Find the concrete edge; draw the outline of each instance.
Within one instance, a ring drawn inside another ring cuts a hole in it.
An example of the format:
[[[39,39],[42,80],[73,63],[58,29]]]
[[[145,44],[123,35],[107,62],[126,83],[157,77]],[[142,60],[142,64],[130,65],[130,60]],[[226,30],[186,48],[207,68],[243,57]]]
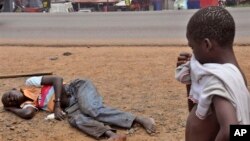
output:
[[[157,39],[104,39],[100,40],[92,39],[86,40],[88,39],[0,39],[0,47],[7,47],[5,46],[11,47],[11,46],[15,47],[19,46],[32,47],[125,47],[140,46],[144,47],[146,46],[150,47],[155,47],[176,46],[187,46],[187,40],[182,38],[159,38]],[[250,46],[250,42],[249,39],[250,37],[243,37],[239,38],[236,38],[234,44],[236,46]]]
[[[0,43],[0,47],[34,47],[135,47],[133,46],[142,47],[169,47],[167,46],[176,47],[186,47],[187,45],[188,44],[170,43],[163,43],[157,44],[157,43],[137,44],[133,43],[123,44],[122,43],[108,44],[102,43],[104,44],[85,44],[87,43],[81,44],[72,44],[74,43],[66,44],[48,44],[30,43]],[[250,46],[250,43],[235,43],[234,46]]]

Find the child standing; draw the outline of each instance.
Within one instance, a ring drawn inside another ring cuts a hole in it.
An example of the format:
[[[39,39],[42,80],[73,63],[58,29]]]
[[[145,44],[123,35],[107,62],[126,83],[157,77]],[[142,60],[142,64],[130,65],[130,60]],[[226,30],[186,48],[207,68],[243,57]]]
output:
[[[250,124],[250,95],[247,86],[246,79],[236,59],[233,48],[233,44],[235,33],[235,24],[233,18],[227,10],[217,5],[198,10],[190,19],[188,23],[186,35],[188,40],[188,44],[191,48],[194,54],[186,53],[181,53],[178,58],[177,62],[176,79],[187,85],[187,88],[189,100],[189,108],[190,112],[188,117],[186,127],[186,141],[229,141],[229,128],[231,124]]]

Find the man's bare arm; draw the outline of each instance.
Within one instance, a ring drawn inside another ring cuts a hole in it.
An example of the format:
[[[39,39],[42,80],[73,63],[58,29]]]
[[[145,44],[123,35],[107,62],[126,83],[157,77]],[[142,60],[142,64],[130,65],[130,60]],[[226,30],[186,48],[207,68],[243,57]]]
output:
[[[213,103],[216,114],[217,119],[220,127],[220,129],[216,137],[215,141],[229,141],[230,125],[231,124],[238,124],[237,120],[236,111],[232,104],[227,100],[226,99],[219,96],[214,96],[213,99]]]
[[[54,109],[55,117],[56,119],[61,120],[65,118],[65,115],[63,113],[60,104],[61,106],[61,95],[63,91],[63,78],[55,76],[43,76],[42,78],[41,85],[52,85],[54,89],[55,93],[55,105]]]
[[[5,109],[6,110],[11,112],[24,119],[29,119],[33,118],[36,112],[36,109],[32,107],[28,107],[24,109],[13,107],[4,107]]]

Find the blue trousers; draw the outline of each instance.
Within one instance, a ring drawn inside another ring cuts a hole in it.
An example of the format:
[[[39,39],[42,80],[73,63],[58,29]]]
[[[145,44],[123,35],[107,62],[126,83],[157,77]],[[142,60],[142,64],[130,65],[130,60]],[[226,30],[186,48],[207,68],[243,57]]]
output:
[[[72,126],[93,137],[98,138],[102,136],[105,132],[109,130],[114,130],[108,125],[112,125],[124,128],[130,128],[132,125],[135,118],[135,116],[130,113],[121,111],[120,110],[103,105],[103,100],[102,98],[93,84],[90,80],[81,79],[77,79],[72,82],[69,85],[66,90],[67,92],[71,94],[70,106],[66,109],[66,111],[68,115],[68,120],[71,126]]]

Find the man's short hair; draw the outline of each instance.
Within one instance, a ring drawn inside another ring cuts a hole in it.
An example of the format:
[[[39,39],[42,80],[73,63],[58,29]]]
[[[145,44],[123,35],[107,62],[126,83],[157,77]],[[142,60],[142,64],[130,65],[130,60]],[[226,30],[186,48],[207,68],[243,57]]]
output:
[[[7,104],[5,98],[6,100],[8,92],[5,92],[2,96],[1,100],[2,100],[3,105],[6,106]]]
[[[232,46],[233,44],[235,33],[235,23],[233,18],[229,12],[225,9],[221,7],[217,6],[212,6],[205,8],[201,9],[194,14],[190,19],[187,26],[187,36],[192,39],[196,42],[199,43],[205,38],[216,41],[221,47],[228,46]]]

